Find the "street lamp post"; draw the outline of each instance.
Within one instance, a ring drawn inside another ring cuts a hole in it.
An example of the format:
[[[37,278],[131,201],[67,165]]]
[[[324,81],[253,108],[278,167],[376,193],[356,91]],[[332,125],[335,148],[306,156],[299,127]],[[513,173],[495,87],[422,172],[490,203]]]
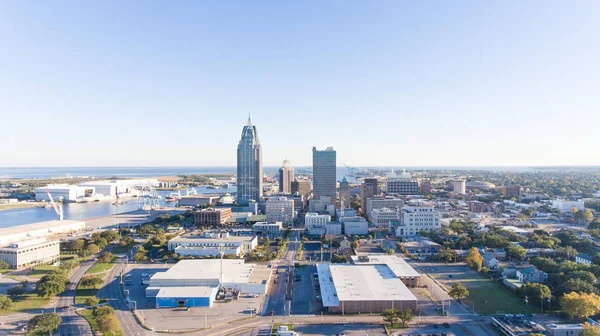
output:
[[[551,298],[547,298],[549,299],[547,300],[549,304],[549,311],[551,314]]]

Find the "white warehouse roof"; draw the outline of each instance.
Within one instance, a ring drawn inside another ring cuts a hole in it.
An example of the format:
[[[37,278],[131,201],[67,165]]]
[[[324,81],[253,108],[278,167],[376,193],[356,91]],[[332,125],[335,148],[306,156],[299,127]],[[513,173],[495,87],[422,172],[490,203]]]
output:
[[[401,257],[393,255],[368,255],[364,256],[351,256],[353,264],[358,265],[387,265],[392,272],[399,278],[412,277],[420,277],[420,274]]]
[[[206,279],[210,280],[215,279],[220,279],[220,272],[221,259],[206,259],[204,260],[182,260],[165,272],[160,272],[151,277],[151,281],[159,281],[165,279],[191,280]],[[223,259],[223,283],[248,283],[253,270],[256,264],[245,264],[243,260]]]

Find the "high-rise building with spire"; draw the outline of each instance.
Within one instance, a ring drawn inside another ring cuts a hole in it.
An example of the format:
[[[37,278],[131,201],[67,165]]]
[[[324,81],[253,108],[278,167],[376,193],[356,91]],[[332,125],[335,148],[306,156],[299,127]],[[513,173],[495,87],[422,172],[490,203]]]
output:
[[[241,204],[246,204],[251,200],[259,202],[263,195],[263,181],[262,158],[262,148],[257,133],[256,126],[252,125],[251,119],[249,115],[247,125],[244,126],[240,140],[237,149],[237,201]]]
[[[279,192],[287,194],[291,194],[291,184],[294,179],[294,169],[290,163],[286,158],[283,163],[279,170],[279,180],[278,178],[279,186]]]

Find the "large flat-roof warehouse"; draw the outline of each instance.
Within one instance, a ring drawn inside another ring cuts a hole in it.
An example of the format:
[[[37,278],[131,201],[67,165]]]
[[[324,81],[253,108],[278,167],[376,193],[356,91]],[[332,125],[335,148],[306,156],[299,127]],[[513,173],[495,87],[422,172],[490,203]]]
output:
[[[150,298],[156,298],[156,308],[183,306],[187,307],[200,306],[212,306],[219,289],[222,277],[223,288],[236,290],[245,293],[266,294],[272,270],[265,265],[247,264],[242,260],[221,259],[207,259],[205,260],[182,260],[167,271],[154,274],[148,282],[149,286],[146,290],[146,296]],[[221,271],[221,261],[223,266]]]
[[[357,261],[354,265],[317,264],[317,271],[323,307],[334,313],[377,313],[390,308],[403,309],[408,308],[417,309],[417,300],[405,283],[412,285],[418,283],[419,274],[402,259],[395,256],[381,256],[368,256],[368,259],[361,257],[362,262]]]

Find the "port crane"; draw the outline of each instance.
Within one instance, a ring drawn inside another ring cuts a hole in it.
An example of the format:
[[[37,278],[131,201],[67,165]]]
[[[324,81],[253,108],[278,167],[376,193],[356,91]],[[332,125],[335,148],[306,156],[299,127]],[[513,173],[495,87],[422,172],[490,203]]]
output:
[[[51,204],[55,211],[58,216],[58,220],[63,220],[64,218],[63,208],[62,203],[58,204],[55,202],[51,194],[48,189],[45,189],[45,191],[51,203]]]

